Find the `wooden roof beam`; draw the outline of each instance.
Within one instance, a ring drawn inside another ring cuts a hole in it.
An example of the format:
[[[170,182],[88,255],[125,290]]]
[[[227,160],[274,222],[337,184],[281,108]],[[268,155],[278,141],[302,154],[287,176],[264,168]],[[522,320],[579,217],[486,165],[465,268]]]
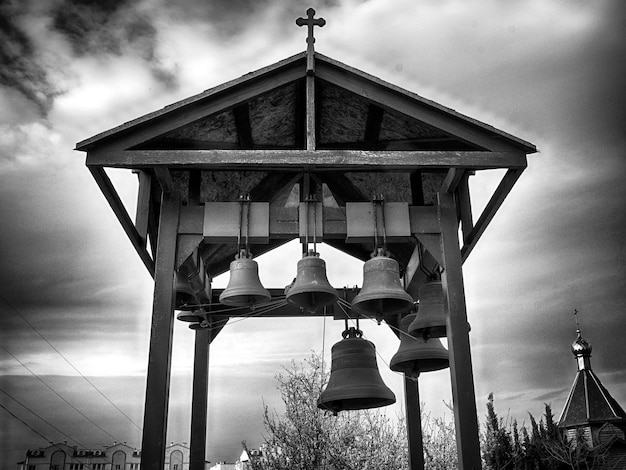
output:
[[[248,104],[247,102],[234,107],[233,110],[238,137],[239,144],[241,148],[253,148],[253,143]]]
[[[238,170],[329,171],[372,171],[389,170],[408,171],[427,168],[495,169],[499,168],[522,169],[527,166],[526,153],[511,151],[502,152],[460,151],[375,151],[353,150],[155,150],[120,150],[110,151],[87,152],[87,166],[122,168],[164,167]]]

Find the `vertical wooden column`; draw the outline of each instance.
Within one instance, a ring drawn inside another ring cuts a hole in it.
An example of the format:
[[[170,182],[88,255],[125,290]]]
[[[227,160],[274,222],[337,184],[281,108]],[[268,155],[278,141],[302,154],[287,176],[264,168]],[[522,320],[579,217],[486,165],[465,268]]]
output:
[[[316,129],[315,122],[316,118],[315,113],[315,77],[312,71],[308,71],[306,79],[306,150],[316,150]]]
[[[449,193],[438,193],[438,214],[441,233],[441,242],[443,266],[442,282],[447,321],[447,336],[450,355],[450,369],[455,421],[459,470],[477,470],[482,468],[481,463],[479,439],[479,430],[477,417],[467,317],[462,272],[462,261],[459,240],[457,213],[453,195]]]
[[[405,402],[407,422],[407,432],[409,452],[409,470],[424,470],[424,457],[421,418],[419,391],[418,379],[413,380],[405,376],[404,378],[405,394]]]
[[[177,192],[163,193],[159,226],[155,265],[155,282],[146,390],[143,427],[141,465],[142,470],[164,470],[171,369],[172,342],[174,318],[173,314],[174,298],[174,273],[176,257],[176,244],[180,210],[180,197]]]
[[[206,457],[206,440],[208,393],[209,361],[209,356],[211,336],[211,328],[203,328],[195,331],[195,339],[194,362],[192,392],[191,425],[190,452],[189,470],[204,470]]]

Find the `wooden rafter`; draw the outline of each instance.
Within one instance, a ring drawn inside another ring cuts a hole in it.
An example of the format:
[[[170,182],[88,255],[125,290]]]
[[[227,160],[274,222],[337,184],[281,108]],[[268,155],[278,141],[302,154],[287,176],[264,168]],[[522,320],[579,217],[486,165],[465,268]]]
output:
[[[240,148],[252,148],[254,144],[253,142],[248,104],[244,103],[233,108],[234,114]]]

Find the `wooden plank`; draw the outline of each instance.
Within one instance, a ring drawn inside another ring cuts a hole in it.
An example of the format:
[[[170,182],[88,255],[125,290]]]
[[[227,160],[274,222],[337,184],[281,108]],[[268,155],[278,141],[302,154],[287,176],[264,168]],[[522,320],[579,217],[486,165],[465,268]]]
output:
[[[269,240],[269,203],[263,202],[250,202],[249,207],[249,220],[246,205],[239,202],[213,202],[204,204],[204,223],[203,236],[212,243],[235,243],[240,239],[241,247],[245,246],[246,231],[248,231],[248,243],[266,244]]]
[[[269,204],[269,229],[268,240],[292,239],[300,236],[299,215],[299,208],[280,206]],[[424,234],[439,234],[439,227],[436,208],[428,206],[408,206],[408,220],[409,224],[408,237]],[[344,208],[323,207],[323,231],[322,235],[326,240],[335,239],[345,240],[348,235],[346,209]],[[202,235],[204,227],[205,208],[201,206],[181,207],[179,230],[179,235]],[[405,241],[407,237],[404,231],[396,233],[392,230],[386,234],[390,242]],[[229,240],[236,239],[236,231],[230,231]],[[218,243],[217,237],[214,241],[209,240],[210,243]],[[371,235],[367,241],[374,241]],[[391,215],[392,219],[400,215]],[[234,222],[229,223],[235,228]],[[403,205],[406,203],[393,203]]]
[[[438,195],[438,209],[441,231],[441,243],[444,269],[442,279],[447,326],[447,336],[450,358],[450,369],[455,423],[459,470],[472,470],[481,468],[481,460],[477,414],[468,327],[462,271],[462,260],[458,237],[458,224],[453,194],[441,192]]]
[[[192,168],[235,170],[243,170],[328,171],[370,171],[391,170],[408,171],[422,169],[460,168],[475,169],[525,168],[527,164],[526,155],[520,152],[437,151],[376,151],[354,150],[166,150],[128,150],[124,151],[109,151],[89,152],[87,156],[87,165],[119,168],[168,167],[174,166]]]
[[[142,470],[163,470],[165,463],[165,453],[171,367],[172,344],[174,317],[173,313],[174,299],[174,290],[173,286],[177,233],[179,217],[180,197],[177,193],[164,193],[162,198],[156,261],[154,294],[147,374],[143,427],[141,465]]]
[[[315,94],[315,77],[312,75],[307,75],[306,80],[306,150],[312,151],[316,149],[316,122],[315,113],[316,109]]]
[[[386,235],[387,242],[411,240],[411,234],[410,213],[408,203],[400,202],[386,202],[383,204],[384,208],[384,226],[382,218],[382,211],[376,209],[378,213],[376,215],[374,205],[370,202],[356,202],[352,203],[346,203],[346,214],[347,226],[346,243],[370,243],[374,241],[375,233],[377,233],[379,245],[382,246],[384,236]]]
[[[97,167],[89,167],[90,171],[95,180],[128,237],[147,269],[151,276],[154,277],[155,269],[154,262],[151,256],[146,249],[145,242],[138,232],[108,176],[103,168]]]
[[[463,261],[466,260],[478,241],[478,240],[502,204],[516,182],[522,174],[523,169],[510,169],[504,176],[474,226],[472,230],[467,236],[461,252]]]
[[[150,205],[150,199],[152,179],[151,175],[149,172],[141,170],[137,170],[138,180],[139,185],[137,201],[135,224],[136,229],[143,242],[143,246],[146,247],[148,232]]]

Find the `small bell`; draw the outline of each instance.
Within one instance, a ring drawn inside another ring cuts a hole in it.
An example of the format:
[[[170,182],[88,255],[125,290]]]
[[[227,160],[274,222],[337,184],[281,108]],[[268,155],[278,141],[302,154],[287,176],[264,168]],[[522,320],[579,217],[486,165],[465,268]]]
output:
[[[178,310],[189,311],[197,308],[198,302],[196,295],[189,282],[186,275],[179,271],[177,271],[175,277],[175,299],[174,310]]]
[[[384,316],[393,315],[407,311],[413,307],[414,301],[402,286],[399,274],[399,265],[395,260],[383,254],[382,250],[378,250],[378,254],[365,263],[363,269],[363,284],[361,290],[352,301],[352,307],[354,311],[368,317],[375,317],[379,322]]]
[[[206,319],[207,315],[205,309],[195,309],[190,311],[182,311],[177,314],[177,320],[185,322],[196,323]]]
[[[255,304],[271,300],[271,294],[262,285],[259,279],[258,272],[258,265],[245,250],[241,250],[234,260],[230,264],[230,277],[228,285],[224,291],[219,295],[219,302],[225,305],[242,307],[255,305]]]
[[[331,372],[328,384],[318,400],[318,408],[329,410],[336,414],[340,411],[376,408],[396,403],[395,395],[384,383],[381,377],[377,366],[375,348],[373,343],[362,338],[362,332],[354,328],[350,328],[343,333],[344,339],[335,344],[332,348],[332,357]]]
[[[408,326],[408,333],[414,336],[420,335],[434,338],[445,337],[447,328],[442,285],[441,281],[429,281],[422,286],[419,290],[419,309],[417,315],[412,323]]]
[[[400,335],[401,342],[398,350],[391,359],[390,364],[390,369],[397,372],[403,372],[407,377],[417,378],[420,373],[434,371],[444,369],[449,367],[449,353],[438,338],[425,338],[421,335],[416,337],[410,335],[406,332],[409,326],[419,314],[410,314],[401,319],[400,328],[402,332]]]
[[[302,258],[298,261],[297,268],[297,274],[295,280],[286,290],[286,300],[290,303],[295,305],[309,312],[314,312],[324,306],[334,303],[337,299],[337,292],[330,284],[326,275],[326,266],[324,260],[320,258],[318,253],[311,250]]]

